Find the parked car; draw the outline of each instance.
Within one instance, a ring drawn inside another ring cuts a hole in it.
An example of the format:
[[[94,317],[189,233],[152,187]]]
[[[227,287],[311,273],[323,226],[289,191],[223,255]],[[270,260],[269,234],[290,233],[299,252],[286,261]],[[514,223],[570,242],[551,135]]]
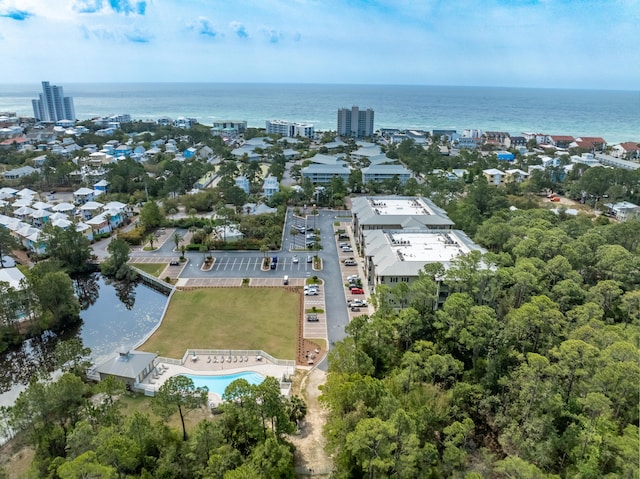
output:
[[[271,260],[272,263],[276,263],[278,262],[278,258],[277,256],[273,256]]]
[[[341,242],[340,241],[339,246],[342,248],[346,247],[350,247],[350,243],[346,242]]]
[[[355,260],[351,259],[347,259],[344,261],[344,265],[347,266],[356,266],[357,264]]]
[[[348,305],[351,307],[363,307],[367,306],[367,302],[363,300],[359,299],[354,299],[350,301],[349,300]]]
[[[342,251],[346,253],[347,252],[353,252],[353,249],[350,247],[344,247],[343,246]]]
[[[355,280],[359,280],[359,276],[357,275],[351,275],[346,277],[347,281]]]
[[[270,264],[270,268],[271,270],[275,270],[277,267],[277,263],[271,262]]]
[[[297,255],[294,255],[292,259],[292,262],[295,264],[299,263],[299,259]]]
[[[364,290],[361,288],[355,287],[351,289],[351,293],[354,294],[364,294]]]
[[[305,291],[304,294],[306,296],[318,295],[319,293],[317,289],[309,289]]]
[[[178,259],[174,259],[176,258],[172,259],[171,260],[169,264],[171,265],[169,266],[178,266],[180,264]]]
[[[361,286],[362,285],[354,284],[349,284],[349,286],[348,286],[351,291],[353,291],[353,289],[362,289]]]
[[[306,259],[307,264],[308,263],[312,263],[313,261],[313,257],[310,255],[308,255]]]
[[[306,291],[310,289],[314,289],[318,290],[319,289],[319,285],[317,284],[308,284],[304,286],[304,290]]]

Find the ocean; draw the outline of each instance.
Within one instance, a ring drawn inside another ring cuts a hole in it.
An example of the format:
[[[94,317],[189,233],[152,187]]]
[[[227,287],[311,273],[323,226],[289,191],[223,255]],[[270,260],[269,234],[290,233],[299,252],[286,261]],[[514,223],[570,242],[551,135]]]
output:
[[[71,84],[62,84],[65,95],[74,97],[77,119],[87,119],[99,116],[128,113],[135,119],[156,119],[164,115],[173,118],[179,116],[194,117],[201,123],[210,125],[216,120],[246,120],[251,127],[265,127],[265,120],[276,119],[313,123],[317,130],[336,130],[337,109],[354,105],[375,110],[375,128],[431,129],[478,129],[486,131],[506,131],[512,134],[528,132],[578,136],[601,136],[610,144],[626,141],[640,141],[640,91],[625,91],[429,86],[373,85],[165,83]],[[0,84],[0,111],[15,112],[19,115],[33,116],[31,102],[41,91],[40,84]]]

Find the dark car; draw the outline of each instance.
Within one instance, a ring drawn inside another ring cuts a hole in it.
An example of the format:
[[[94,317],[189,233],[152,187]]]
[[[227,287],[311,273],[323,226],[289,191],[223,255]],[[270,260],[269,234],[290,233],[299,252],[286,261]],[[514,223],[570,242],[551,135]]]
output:
[[[169,266],[178,266],[180,264],[178,259],[172,259],[169,264],[171,265]]]

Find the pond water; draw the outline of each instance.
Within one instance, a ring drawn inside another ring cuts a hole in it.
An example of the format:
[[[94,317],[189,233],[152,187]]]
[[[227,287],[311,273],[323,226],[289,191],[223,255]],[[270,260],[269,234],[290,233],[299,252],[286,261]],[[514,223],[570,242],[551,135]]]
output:
[[[53,351],[58,340],[80,337],[84,345],[92,350],[91,359],[95,362],[101,362],[117,351],[131,349],[139,342],[158,324],[167,301],[167,296],[141,283],[121,283],[108,281],[97,272],[74,280],[77,294],[83,309],[80,314],[82,321],[75,329],[59,334],[45,332],[41,336],[25,341],[21,348],[0,355],[0,406],[7,406],[13,403],[35,372],[43,368],[51,372],[53,368]]]

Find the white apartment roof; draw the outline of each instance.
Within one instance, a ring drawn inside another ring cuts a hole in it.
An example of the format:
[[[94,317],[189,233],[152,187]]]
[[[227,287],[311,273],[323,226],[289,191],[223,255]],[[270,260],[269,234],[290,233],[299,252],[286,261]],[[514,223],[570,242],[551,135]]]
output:
[[[401,176],[405,175],[409,175],[412,173],[402,165],[398,164],[373,164],[368,167],[362,168],[362,173],[366,175],[367,174],[375,175],[376,174],[393,175],[397,175]]]
[[[74,192],[74,195],[79,196],[84,196],[92,194],[96,193],[95,192],[93,189],[82,187],[84,188],[80,188]]]
[[[457,230],[430,230],[421,228],[417,229],[390,231],[378,230],[369,230],[364,232],[365,248],[365,254],[371,257],[371,261],[375,265],[376,275],[385,276],[417,276],[427,263],[442,263],[446,269],[458,257],[469,253],[474,250],[484,253],[484,249],[475,244],[464,232]]]
[[[487,169],[483,170],[483,173],[490,175],[504,175],[504,172],[500,170],[493,168],[491,169]]]
[[[376,197],[357,197],[352,199],[352,213],[357,216],[359,224],[363,226],[367,225],[386,226],[392,227],[398,225],[404,228],[438,226],[451,226],[455,223],[450,220],[445,211],[426,198],[420,197],[390,196],[380,196]]]

